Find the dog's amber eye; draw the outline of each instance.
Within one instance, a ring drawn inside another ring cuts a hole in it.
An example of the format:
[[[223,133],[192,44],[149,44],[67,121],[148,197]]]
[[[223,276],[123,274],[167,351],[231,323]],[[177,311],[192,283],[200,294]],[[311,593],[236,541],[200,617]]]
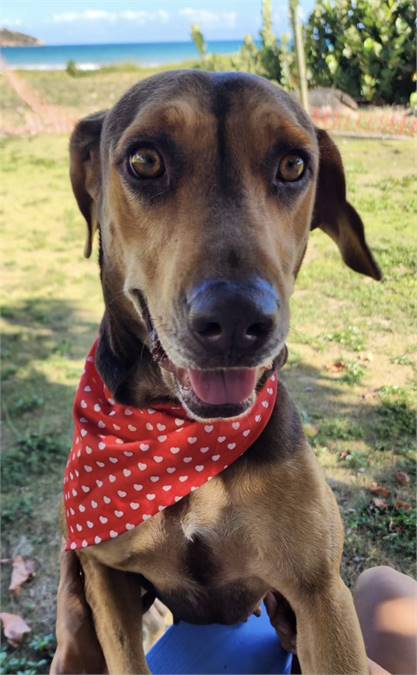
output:
[[[288,154],[281,159],[278,167],[277,178],[282,181],[289,182],[293,182],[299,180],[303,174],[305,169],[305,163],[303,159],[299,155],[293,154]]]
[[[149,148],[138,148],[129,158],[129,165],[132,173],[135,177],[142,178],[156,178],[161,176],[164,171],[164,167],[162,159],[156,150]]]

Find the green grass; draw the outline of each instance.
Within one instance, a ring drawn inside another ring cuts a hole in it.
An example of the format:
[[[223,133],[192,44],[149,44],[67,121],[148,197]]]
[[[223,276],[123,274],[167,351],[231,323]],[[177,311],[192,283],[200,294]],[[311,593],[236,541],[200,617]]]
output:
[[[373,564],[390,564],[407,573],[413,572],[415,553],[413,512],[395,508],[398,500],[414,505],[414,460],[415,372],[413,322],[417,292],[413,266],[415,251],[414,217],[415,199],[408,176],[414,153],[410,142],[339,141],[346,165],[350,197],[365,220],[369,241],[386,275],[380,284],[355,274],[343,266],[334,244],[321,232],[314,232],[292,303],[292,330],[289,341],[290,361],[282,374],[298,406],[315,451],[338,498],[347,528],[343,573],[351,585],[361,570]],[[32,627],[35,641],[53,632],[60,541],[58,511],[64,465],[71,438],[72,401],[84,358],[95,336],[103,308],[96,259],[83,260],[84,226],[72,196],[68,177],[67,138],[59,136],[2,139],[0,179],[0,215],[3,225],[3,266],[2,283],[4,456],[2,466],[3,515],[2,558],[19,554],[36,559],[37,576],[17,598],[8,596],[10,566],[1,565],[4,610],[22,614]],[[43,654],[31,648],[26,654],[26,664],[19,661],[21,651],[1,657],[8,660],[4,672],[36,672]],[[373,480],[388,486],[392,492],[385,512],[374,509],[368,488]],[[81,106],[89,107],[95,78],[74,78]],[[109,73],[109,89],[120,83],[117,95],[128,83],[119,73]],[[399,485],[394,478],[398,468],[411,475],[410,485]],[[30,76],[39,88],[46,79],[45,73]],[[65,86],[53,93],[62,104],[66,97]],[[105,87],[96,101],[99,109],[108,93]]]

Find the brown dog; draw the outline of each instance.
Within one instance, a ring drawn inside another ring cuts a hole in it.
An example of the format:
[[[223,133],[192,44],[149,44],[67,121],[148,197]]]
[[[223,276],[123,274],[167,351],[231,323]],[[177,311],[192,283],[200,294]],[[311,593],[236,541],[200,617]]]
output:
[[[210,381],[221,371],[226,383],[230,372],[256,368],[258,384],[273,365],[279,366],[289,328],[289,300],[306,248],[310,229],[320,227],[335,240],[347,265],[356,271],[380,280],[380,272],[367,246],[361,218],[346,200],[344,172],[338,150],[325,132],[314,128],[306,114],[286,93],[264,79],[241,74],[212,74],[182,71],[157,75],[134,86],[112,110],[81,120],[71,138],[71,176],[75,195],[89,228],[85,255],[91,252],[94,229],[99,228],[101,277],[106,305],[96,365],[116,401],[140,407],[163,398],[178,399],[198,419],[238,416],[253,402],[256,391],[242,404],[225,396],[203,401],[190,380],[191,369]],[[79,553],[84,576],[84,590],[107,667],[112,674],[148,672],[141,642],[141,588],[150,589],[172,610],[175,618],[200,623],[235,623],[247,617],[270,589],[284,595],[297,617],[297,652],[304,673],[366,673],[367,659],[350,593],[340,578],[343,530],[336,502],[303,435],[301,423],[282,384],[271,421],[257,442],[232,466],[175,505],[113,541],[92,546]],[[68,601],[75,593],[64,579],[59,592],[58,645],[54,672],[81,672],[99,667],[102,656],[93,636],[87,639],[98,660],[86,667],[78,651]]]

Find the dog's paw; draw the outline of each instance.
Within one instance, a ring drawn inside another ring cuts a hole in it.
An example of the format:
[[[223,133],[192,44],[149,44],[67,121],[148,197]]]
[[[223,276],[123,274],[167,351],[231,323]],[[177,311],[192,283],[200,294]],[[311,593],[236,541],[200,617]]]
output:
[[[281,594],[276,591],[269,591],[264,599],[265,604],[271,623],[277,632],[279,636],[282,646],[287,652],[296,653],[296,617],[291,607],[286,599]]]

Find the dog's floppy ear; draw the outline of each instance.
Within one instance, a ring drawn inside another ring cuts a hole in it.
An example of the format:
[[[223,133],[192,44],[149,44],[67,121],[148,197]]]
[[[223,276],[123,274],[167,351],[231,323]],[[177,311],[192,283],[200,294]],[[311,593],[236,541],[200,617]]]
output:
[[[359,215],[346,199],[346,187],[344,171],[341,156],[335,144],[324,130],[316,129],[320,155],[319,175],[311,229],[319,227],[324,231],[336,242],[345,263],[355,271],[378,280],[382,278],[381,272],[366,242],[363,223]]]
[[[101,185],[100,150],[100,139],[102,127],[106,112],[99,112],[84,118],[78,122],[71,136],[70,143],[70,176],[73,189],[79,208],[87,223],[88,228],[84,254],[88,258],[91,254],[94,233],[98,226],[98,216],[97,209]]]

